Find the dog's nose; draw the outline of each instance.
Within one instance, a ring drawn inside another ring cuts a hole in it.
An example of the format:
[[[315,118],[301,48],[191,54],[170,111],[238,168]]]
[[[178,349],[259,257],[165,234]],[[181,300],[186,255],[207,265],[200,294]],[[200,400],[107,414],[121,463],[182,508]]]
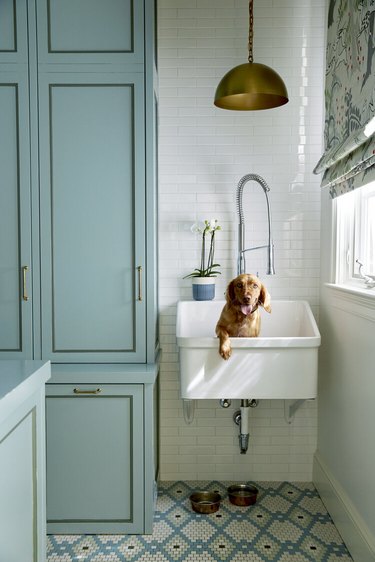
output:
[[[245,296],[244,299],[243,298],[245,304],[249,304],[251,299],[250,298],[249,296]]]

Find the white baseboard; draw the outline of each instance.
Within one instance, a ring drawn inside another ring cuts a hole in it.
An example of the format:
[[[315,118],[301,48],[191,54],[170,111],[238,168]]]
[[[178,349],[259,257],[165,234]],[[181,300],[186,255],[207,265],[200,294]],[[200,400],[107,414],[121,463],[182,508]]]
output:
[[[325,464],[317,452],[314,456],[313,471],[313,482],[318,491],[321,498],[352,557],[355,562],[375,562],[375,538],[362,518],[346,493]]]

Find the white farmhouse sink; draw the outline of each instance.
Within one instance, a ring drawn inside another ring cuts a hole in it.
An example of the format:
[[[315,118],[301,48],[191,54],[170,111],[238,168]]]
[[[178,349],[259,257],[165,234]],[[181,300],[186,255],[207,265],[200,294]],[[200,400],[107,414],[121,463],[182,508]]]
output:
[[[219,341],[215,334],[215,328],[225,301],[178,301],[176,331],[180,362],[180,382],[181,398],[186,399],[309,399],[317,397],[317,359],[321,338],[309,304],[304,301],[277,301],[272,301],[272,311],[271,315],[261,309],[262,323],[260,337],[254,338],[231,338],[232,348],[232,356],[227,360],[222,359],[218,351]]]

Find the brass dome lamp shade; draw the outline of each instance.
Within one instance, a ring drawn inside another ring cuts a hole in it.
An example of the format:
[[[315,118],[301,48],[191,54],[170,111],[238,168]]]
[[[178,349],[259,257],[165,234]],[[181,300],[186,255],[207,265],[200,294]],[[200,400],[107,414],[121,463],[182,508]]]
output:
[[[253,63],[253,0],[249,0],[249,21],[248,62],[235,67],[225,74],[217,87],[214,101],[214,105],[222,109],[235,110],[260,110],[274,108],[288,103],[288,93],[285,85],[278,73],[268,66],[258,63]]]

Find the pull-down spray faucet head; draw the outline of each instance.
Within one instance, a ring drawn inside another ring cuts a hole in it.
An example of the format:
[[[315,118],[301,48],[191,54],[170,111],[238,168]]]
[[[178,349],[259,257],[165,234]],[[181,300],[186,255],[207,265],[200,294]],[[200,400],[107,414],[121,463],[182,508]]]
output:
[[[274,262],[274,244],[272,243],[268,245],[268,252],[267,269],[266,274],[269,275],[275,275]]]

